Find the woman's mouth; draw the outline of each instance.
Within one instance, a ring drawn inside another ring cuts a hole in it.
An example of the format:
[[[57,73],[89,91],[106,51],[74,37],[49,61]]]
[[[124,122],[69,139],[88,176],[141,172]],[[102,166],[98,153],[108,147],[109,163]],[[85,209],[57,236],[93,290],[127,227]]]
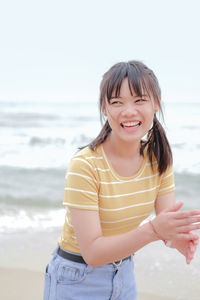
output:
[[[121,122],[120,125],[124,128],[133,128],[138,127],[142,124],[141,123],[140,121],[131,121],[129,122]]]

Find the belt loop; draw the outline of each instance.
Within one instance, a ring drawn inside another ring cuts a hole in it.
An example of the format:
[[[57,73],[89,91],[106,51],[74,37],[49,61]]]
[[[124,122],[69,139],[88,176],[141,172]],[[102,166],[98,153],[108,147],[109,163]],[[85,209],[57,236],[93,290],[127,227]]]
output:
[[[111,263],[115,266],[114,267],[118,268],[122,263],[122,260],[118,261]]]

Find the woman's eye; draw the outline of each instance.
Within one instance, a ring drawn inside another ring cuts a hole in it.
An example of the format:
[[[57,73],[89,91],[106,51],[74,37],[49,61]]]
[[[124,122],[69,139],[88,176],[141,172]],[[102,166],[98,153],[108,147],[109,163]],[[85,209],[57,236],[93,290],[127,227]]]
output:
[[[137,98],[136,103],[145,102],[147,100],[140,98],[142,99],[138,99]]]
[[[112,101],[111,103],[112,105],[119,104],[122,102],[115,100],[117,101]]]

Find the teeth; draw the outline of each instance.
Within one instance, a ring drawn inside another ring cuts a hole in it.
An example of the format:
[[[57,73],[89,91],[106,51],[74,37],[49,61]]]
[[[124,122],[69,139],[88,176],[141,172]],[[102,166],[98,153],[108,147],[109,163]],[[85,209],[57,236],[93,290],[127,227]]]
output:
[[[125,127],[131,127],[140,125],[140,122],[125,122],[127,123],[123,123],[121,124]]]

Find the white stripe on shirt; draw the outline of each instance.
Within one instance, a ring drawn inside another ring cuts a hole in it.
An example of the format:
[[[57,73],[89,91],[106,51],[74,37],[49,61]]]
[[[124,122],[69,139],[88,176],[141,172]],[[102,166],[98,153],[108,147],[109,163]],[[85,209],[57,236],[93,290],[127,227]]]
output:
[[[71,207],[75,207],[79,208],[77,207],[88,208],[89,209],[94,208],[99,209],[98,206],[94,205],[87,205],[75,204],[68,202],[64,201],[63,204],[68,205]]]
[[[103,159],[103,157],[99,157],[91,156],[87,156],[86,159]]]
[[[69,190],[83,193],[86,193],[98,196],[98,193],[93,192],[85,190],[78,189],[74,188],[67,187],[63,190]]]
[[[98,183],[96,180],[91,177],[89,177],[89,176],[74,172],[68,172],[65,178],[65,180],[68,176],[69,175],[73,175],[81,177],[86,178],[95,182]]]
[[[99,194],[100,197],[105,198],[115,198],[127,196],[133,195],[141,193],[143,193],[155,190],[155,189],[160,187],[158,186],[160,185],[156,186],[150,189],[142,190],[136,192],[124,194],[114,195],[105,195]]]
[[[91,169],[95,170],[99,170],[103,172],[107,172],[111,170],[109,169],[94,168],[88,161],[87,161],[81,158],[73,158],[73,160],[78,160],[83,162],[90,166]]]
[[[161,192],[172,188],[176,186],[173,184],[172,185],[165,188],[159,190],[159,194]]]
[[[78,173],[74,172],[68,172],[65,178],[65,179],[69,176],[67,175],[72,175],[79,176],[85,178],[86,178],[95,182],[99,184],[109,185],[116,184],[120,184],[132,182],[136,182],[144,180],[155,177],[160,173],[158,173],[148,176],[139,178],[130,179],[132,180],[116,181],[117,182],[113,181],[109,182],[99,181],[96,180],[91,177]]]
[[[139,203],[128,206],[126,206],[119,208],[112,209],[108,208],[109,209],[103,208],[100,207],[99,209],[103,211],[119,211],[130,208],[135,207],[147,205],[149,205],[155,202],[155,200],[147,202],[143,203]]]
[[[137,216],[126,218],[115,221],[101,221],[101,223],[117,223],[126,221],[135,219],[147,216],[150,214],[148,213],[149,214],[145,214]]]
[[[169,177],[173,175],[173,172],[170,173],[164,177],[162,178],[164,179]]]

